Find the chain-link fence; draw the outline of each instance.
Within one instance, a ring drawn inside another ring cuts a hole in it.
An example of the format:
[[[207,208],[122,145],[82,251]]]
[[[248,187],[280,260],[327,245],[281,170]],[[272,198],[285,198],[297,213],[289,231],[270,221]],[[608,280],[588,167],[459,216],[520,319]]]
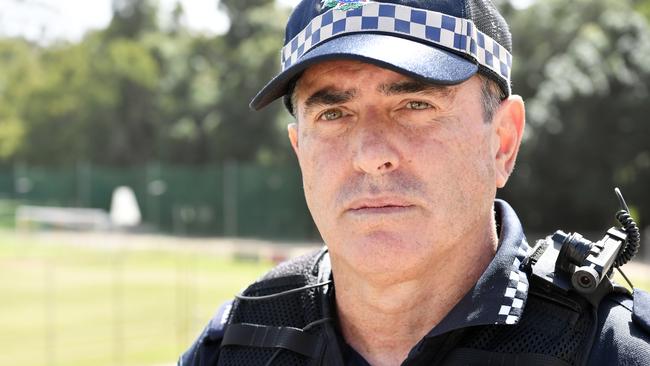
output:
[[[19,164],[9,167],[0,168],[0,196],[14,203],[66,207],[89,207],[110,210],[112,191],[121,185],[131,187],[135,193],[142,215],[144,226],[159,231],[183,235],[211,235],[295,239],[316,238],[317,234],[305,203],[299,171],[295,165],[277,166],[270,167],[230,161],[223,164],[191,167],[154,164],[137,167],[120,168],[96,166],[82,163],[67,167],[38,167]],[[11,205],[5,205],[3,218],[11,215]]]

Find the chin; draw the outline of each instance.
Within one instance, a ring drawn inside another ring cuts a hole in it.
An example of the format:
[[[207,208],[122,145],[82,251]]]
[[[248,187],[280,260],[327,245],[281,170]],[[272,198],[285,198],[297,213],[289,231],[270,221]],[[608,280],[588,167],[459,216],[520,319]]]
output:
[[[417,268],[427,257],[421,242],[411,233],[378,230],[358,235],[351,235],[339,242],[341,245],[333,244],[329,246],[332,255],[340,258],[357,272],[369,274],[383,274],[408,272]]]

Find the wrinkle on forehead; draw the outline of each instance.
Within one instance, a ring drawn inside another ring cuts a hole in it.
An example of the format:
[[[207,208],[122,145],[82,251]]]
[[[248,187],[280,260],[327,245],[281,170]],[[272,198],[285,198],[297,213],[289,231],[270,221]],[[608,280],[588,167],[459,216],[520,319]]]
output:
[[[296,84],[296,89],[304,90],[308,90],[316,88],[320,90],[326,87],[335,88],[341,90],[357,88],[352,82],[351,78],[343,76],[345,75],[357,75],[362,72],[368,78],[372,74],[379,72],[390,72],[396,75],[401,75],[391,71],[371,64],[353,60],[336,60],[334,61],[325,61],[310,67],[301,75]],[[323,84],[323,87],[319,87],[318,84]]]

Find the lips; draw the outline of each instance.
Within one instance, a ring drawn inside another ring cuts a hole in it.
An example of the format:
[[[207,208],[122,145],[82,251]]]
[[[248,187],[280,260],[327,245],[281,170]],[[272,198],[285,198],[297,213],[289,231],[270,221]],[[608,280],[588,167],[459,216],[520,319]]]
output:
[[[349,206],[348,211],[355,213],[367,212],[382,213],[398,212],[407,209],[412,208],[415,206],[411,201],[397,197],[382,197],[378,198],[365,198],[353,201]]]

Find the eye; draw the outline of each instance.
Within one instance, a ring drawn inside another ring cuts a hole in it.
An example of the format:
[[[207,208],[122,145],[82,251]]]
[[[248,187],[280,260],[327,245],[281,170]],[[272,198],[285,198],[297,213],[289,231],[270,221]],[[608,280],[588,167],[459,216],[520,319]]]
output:
[[[429,103],[421,101],[411,101],[406,104],[406,108],[409,109],[418,110],[422,110],[427,109],[432,107]]]
[[[332,121],[340,118],[343,117],[343,112],[339,109],[329,109],[322,113],[319,117],[320,120]]]

